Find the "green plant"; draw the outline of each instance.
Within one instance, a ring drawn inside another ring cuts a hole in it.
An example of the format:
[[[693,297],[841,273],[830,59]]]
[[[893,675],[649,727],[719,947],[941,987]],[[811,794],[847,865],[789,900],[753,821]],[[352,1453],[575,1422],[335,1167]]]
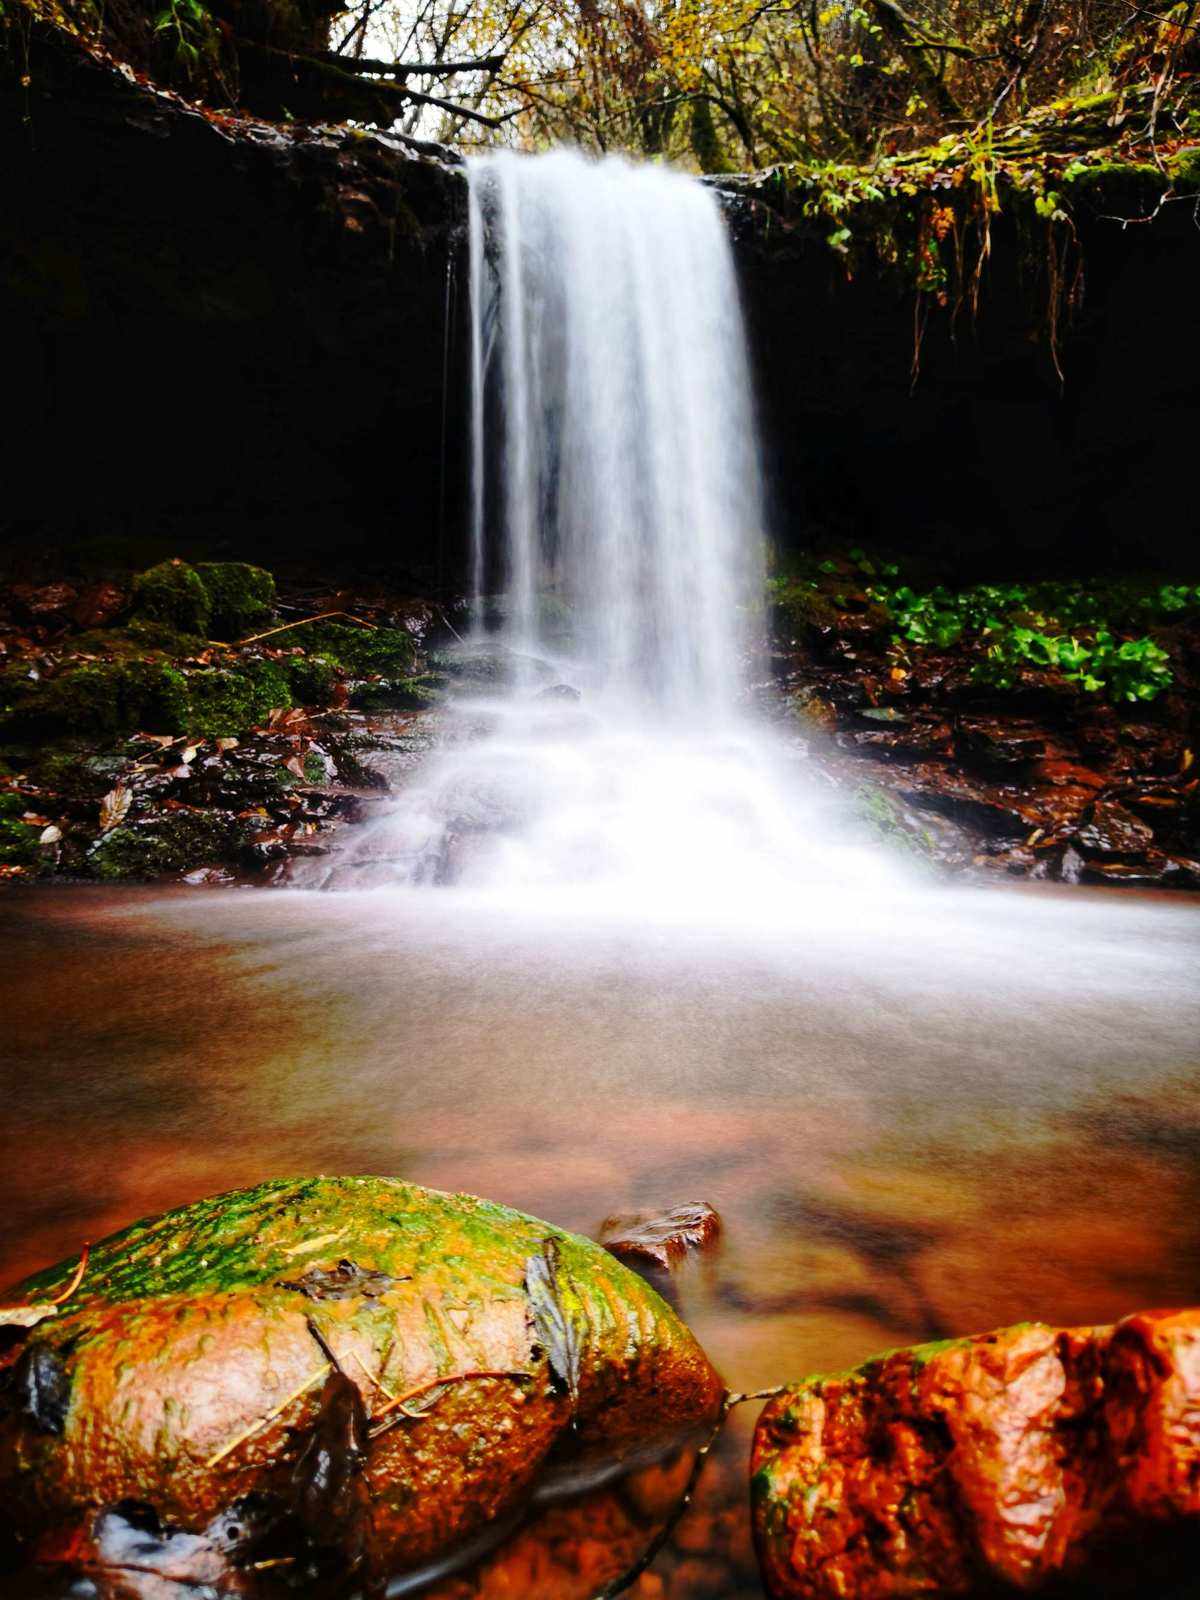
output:
[[[1169,651],[1142,630],[1147,625],[1200,609],[1200,585],[1176,584],[1143,585],[1124,581],[1091,585],[1076,583],[977,585],[958,592],[940,586],[921,593],[906,585],[870,587],[867,595],[886,610],[894,628],[894,643],[947,649],[967,637],[983,646],[984,659],[972,669],[974,679],[1001,688],[1013,688],[1021,674],[1030,671],[1056,676],[1116,702],[1152,701],[1173,682]]]
[[[166,35],[176,64],[182,67],[185,75],[190,76],[204,59],[216,56],[218,45],[218,34],[212,17],[199,0],[168,0],[168,4],[155,15],[154,26],[155,33]]]

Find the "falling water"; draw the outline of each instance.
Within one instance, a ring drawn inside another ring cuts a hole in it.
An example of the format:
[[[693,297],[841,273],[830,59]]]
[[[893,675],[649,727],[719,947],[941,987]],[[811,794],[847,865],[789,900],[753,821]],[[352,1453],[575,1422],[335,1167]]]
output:
[[[514,903],[524,893],[587,892],[616,904],[761,910],[765,898],[793,895],[797,885],[887,874],[858,847],[835,848],[836,828],[789,754],[757,728],[745,708],[749,666],[757,657],[762,618],[763,499],[745,342],[731,252],[715,197],[701,184],[668,169],[559,151],[537,159],[503,153],[470,163],[473,634],[450,667],[462,687],[439,750],[408,778],[394,811],[357,838],[332,875],[338,886],[374,882],[440,883],[500,892]]]
[[[475,571],[500,570],[508,594],[513,644],[545,652],[539,605],[557,596],[571,605],[577,646],[609,700],[670,717],[722,719],[729,713],[740,680],[748,602],[759,596],[762,517],[756,446],[737,287],[721,217],[709,191],[669,170],[560,152],[536,161],[505,153],[473,164],[471,174],[476,422],[474,506]],[[484,395],[495,435],[484,440]]]

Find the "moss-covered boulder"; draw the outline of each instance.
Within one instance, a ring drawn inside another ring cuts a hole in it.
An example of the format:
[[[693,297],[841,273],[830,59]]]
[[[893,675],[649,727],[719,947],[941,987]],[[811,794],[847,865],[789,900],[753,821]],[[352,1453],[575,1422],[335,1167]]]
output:
[[[399,679],[412,671],[415,657],[415,646],[411,634],[400,628],[358,626],[332,620],[322,620],[304,624],[289,630],[283,637],[289,645],[302,647],[308,654],[316,654],[362,678],[375,675]]]
[[[290,707],[292,703],[289,675],[284,666],[273,660],[239,659],[227,666],[192,672],[187,679],[189,702],[179,731],[205,736],[235,735],[264,722],[272,709]]]
[[[157,1523],[213,1541],[220,1522],[226,1558],[245,1564],[249,1541],[286,1526],[378,1574],[417,1566],[519,1511],[554,1462],[643,1461],[712,1423],[721,1408],[722,1386],[690,1333],[651,1289],[598,1246],[499,1205],[384,1178],[318,1178],[265,1183],[136,1224],[93,1250],[81,1280],[68,1296],[75,1264],[66,1262],[11,1290],[9,1304],[33,1308],[3,1360],[0,1429],[0,1512],[29,1556],[50,1564],[94,1561],[108,1508],[136,1505]]]
[[[207,636],[211,625],[213,606],[209,592],[196,569],[181,560],[170,560],[151,568],[136,577],[133,586],[133,604],[137,615],[169,626],[183,633]]]
[[[195,570],[208,594],[211,605],[211,632],[213,637],[222,640],[238,640],[260,627],[268,627],[275,602],[275,582],[271,573],[261,567],[239,562],[211,562],[198,564]]]
[[[115,827],[101,834],[87,852],[84,865],[88,874],[104,881],[152,879],[181,873],[234,858],[246,840],[246,827],[230,814],[221,811],[183,809],[150,816],[133,824]]]
[[[103,734],[138,727],[157,732],[171,732],[186,727],[189,706],[188,683],[182,671],[162,660],[79,661],[50,676],[33,677],[17,665],[0,673],[0,735],[53,734]]]
[[[1192,1569],[1200,1542],[1200,1311],[1139,1313],[1112,1327],[1060,1329],[1034,1323],[890,1353],[846,1374],[808,1379],[774,1398],[759,1418],[751,1463],[755,1537],[768,1593],[782,1600],[842,1600],[846,1596],[922,1596],[943,1600],[993,1593],[1148,1594],[1157,1578]]]

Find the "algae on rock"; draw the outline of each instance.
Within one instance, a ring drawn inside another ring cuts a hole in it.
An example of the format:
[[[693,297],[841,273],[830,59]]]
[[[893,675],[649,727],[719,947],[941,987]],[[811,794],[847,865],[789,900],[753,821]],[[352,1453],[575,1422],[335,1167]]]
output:
[[[166,1523],[200,1532],[223,1510],[253,1494],[287,1512],[295,1452],[289,1441],[315,1426],[321,1386],[335,1362],[370,1411],[373,1425],[363,1473],[371,1515],[354,1533],[373,1572],[386,1573],[453,1551],[479,1530],[519,1510],[556,1453],[581,1462],[641,1461],[679,1446],[720,1415],[723,1387],[691,1334],[650,1287],[598,1246],[500,1205],[386,1178],[315,1178],[269,1182],[136,1224],[94,1248],[76,1291],[3,1359],[11,1385],[35,1363],[54,1378],[62,1402],[52,1427],[21,1404],[0,1418],[0,1505],[30,1555],[62,1560],[64,1528],[76,1560],[103,1507],[131,1501],[151,1506]],[[575,1343],[575,1380],[569,1392],[526,1289],[532,1263],[546,1260]],[[46,1303],[70,1283],[76,1264],[70,1261],[30,1279],[8,1299]]]

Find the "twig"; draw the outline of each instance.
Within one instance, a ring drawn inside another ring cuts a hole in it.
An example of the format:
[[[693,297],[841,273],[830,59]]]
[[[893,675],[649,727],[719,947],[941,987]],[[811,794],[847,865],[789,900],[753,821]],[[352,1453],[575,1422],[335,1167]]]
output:
[[[718,1419],[707,1437],[699,1447],[682,1494],[658,1532],[634,1564],[595,1595],[593,1600],[613,1600],[628,1589],[651,1564],[669,1540],[690,1504],[709,1454],[720,1436],[728,1410],[728,1405],[723,1403]]]
[[[357,624],[375,631],[378,625],[367,621],[343,610],[333,610],[318,615],[295,620],[239,641],[238,648],[306,624],[336,617],[344,617]]]
[[[371,1373],[355,1350],[351,1350],[350,1355],[363,1373],[367,1380],[377,1389],[386,1396],[389,1401],[395,1403],[398,1397],[383,1383],[381,1378]]]
[[[521,1370],[503,1369],[471,1369],[463,1372],[433,1379],[416,1386],[394,1397],[371,1418],[373,1424],[390,1413],[399,1410],[399,1415],[392,1417],[377,1428],[373,1426],[370,1437],[374,1439],[403,1419],[411,1420],[423,1413],[411,1413],[404,1409],[408,1402],[436,1389],[460,1382],[479,1379],[498,1378],[527,1381],[533,1378],[534,1374]]]
[[[211,1469],[281,1413],[294,1401],[326,1377],[333,1369],[327,1360],[293,1391],[267,1413],[257,1419],[242,1430],[204,1462],[205,1470]]]
[[[72,1296],[78,1288],[85,1274],[90,1254],[90,1244],[85,1242],[82,1247],[80,1260],[75,1272],[65,1289],[50,1299],[49,1304],[57,1306],[62,1304]]]
[[[690,1503],[708,1456],[719,1437],[729,1412],[736,1406],[752,1400],[772,1398],[783,1392],[786,1386],[781,1385],[752,1392],[727,1392],[723,1398],[719,1415],[710,1433],[699,1447],[683,1492],[665,1522],[636,1563],[594,1596],[592,1600],[613,1600],[628,1589],[655,1559],[674,1532]]]
[[[340,1374],[344,1375],[341,1362],[319,1329],[311,1316],[306,1316],[305,1320],[308,1331],[333,1369]]]
[[[734,1407],[741,1404],[757,1400],[774,1398],[786,1391],[786,1385],[778,1385],[750,1392],[731,1392],[726,1395],[723,1404],[725,1415]]]

